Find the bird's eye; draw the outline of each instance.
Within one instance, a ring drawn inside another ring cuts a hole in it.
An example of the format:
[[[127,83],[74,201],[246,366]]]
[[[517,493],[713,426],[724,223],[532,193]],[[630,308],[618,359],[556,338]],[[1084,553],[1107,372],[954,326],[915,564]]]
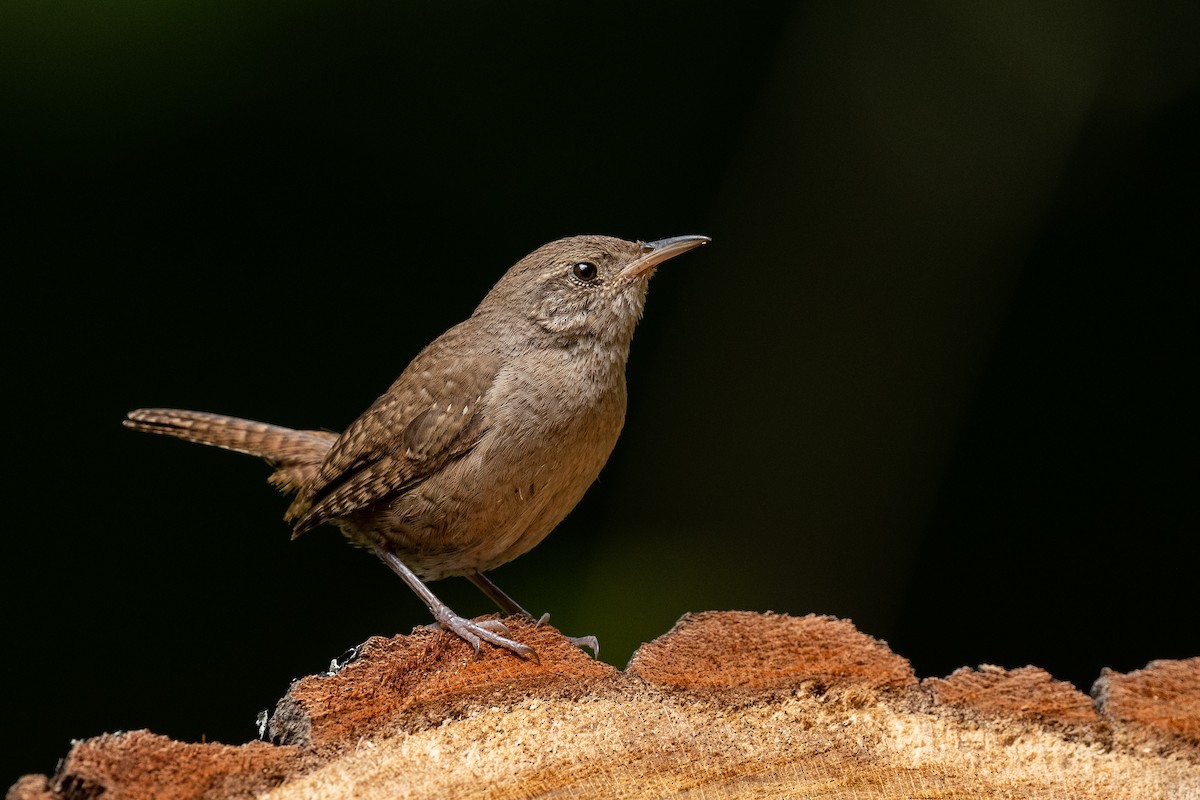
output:
[[[572,268],[572,275],[579,280],[587,282],[593,281],[598,276],[598,270],[595,264],[588,262],[578,262]]]

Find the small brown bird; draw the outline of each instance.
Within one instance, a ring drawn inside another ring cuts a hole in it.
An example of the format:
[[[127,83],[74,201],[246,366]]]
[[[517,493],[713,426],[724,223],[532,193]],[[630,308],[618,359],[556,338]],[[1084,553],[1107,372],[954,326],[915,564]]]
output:
[[[469,317],[424,348],[385,393],[342,433],[293,429],[216,414],[172,409],[140,409],[129,413],[125,426],[262,457],[274,468],[270,483],[296,496],[285,514],[294,538],[323,523],[334,523],[352,543],[371,549],[424,601],[438,623],[479,649],[481,640],[536,659],[534,650],[507,637],[509,631],[499,620],[475,621],[454,614],[422,581],[465,575],[506,613],[532,617],[483,574],[535,547],[572,510],[605,465],[623,425],[626,406],[625,369],[634,329],[642,314],[650,277],[661,262],[710,241],[706,236],[681,236],[642,244],[604,236],[577,236],[545,244],[510,268]],[[594,636],[572,641],[599,650]]]

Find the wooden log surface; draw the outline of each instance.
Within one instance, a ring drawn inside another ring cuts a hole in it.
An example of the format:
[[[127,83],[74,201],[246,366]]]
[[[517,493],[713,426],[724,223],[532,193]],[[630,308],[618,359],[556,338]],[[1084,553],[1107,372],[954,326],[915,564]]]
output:
[[[261,740],[239,745],[177,742],[145,730],[108,734],[75,743],[54,776],[26,775],[8,790],[8,800],[296,798],[485,798],[550,797],[643,798],[670,796],[753,798],[1200,798],[1200,658],[1156,662],[1128,675],[1104,670],[1089,697],[1040,669],[963,668],[944,678],[918,679],[907,661],[842,619],[744,612],[709,612],[684,616],[670,632],[638,649],[624,672],[590,658],[551,628],[506,619],[516,637],[538,649],[540,663],[519,660],[507,652],[486,646],[478,656],[452,634],[431,630],[365,641],[354,659],[331,673],[298,679],[273,711]]]

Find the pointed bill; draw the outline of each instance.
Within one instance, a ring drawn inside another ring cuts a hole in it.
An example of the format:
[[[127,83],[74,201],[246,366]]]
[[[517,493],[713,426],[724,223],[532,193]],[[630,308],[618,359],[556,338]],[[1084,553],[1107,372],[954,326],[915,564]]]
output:
[[[626,266],[619,275],[619,280],[630,281],[643,277],[661,263],[682,253],[711,241],[710,237],[699,235],[686,235],[663,239],[642,244],[642,255]]]

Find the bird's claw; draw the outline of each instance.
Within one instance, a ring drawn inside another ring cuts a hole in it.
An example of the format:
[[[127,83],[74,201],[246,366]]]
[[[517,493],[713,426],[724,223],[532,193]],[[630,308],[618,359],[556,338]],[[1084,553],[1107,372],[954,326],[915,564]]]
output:
[[[506,636],[510,634],[510,630],[500,619],[489,619],[474,623],[478,626]]]
[[[579,637],[574,637],[566,636],[567,640],[577,647],[583,648],[585,647],[591,649],[593,658],[598,658],[599,654],[599,643],[597,638],[593,635]]]
[[[592,635],[580,637],[565,636],[565,638],[572,644],[577,647],[591,649],[593,658],[598,658],[599,652],[599,643],[597,637]],[[550,619],[550,612],[545,612],[535,622],[535,628],[543,625]]]
[[[438,626],[455,634],[471,645],[476,655],[480,652],[481,643],[485,641],[491,644],[508,650],[521,658],[531,660],[536,663],[541,663],[536,651],[529,647],[504,636],[501,632],[507,634],[510,630],[499,620],[485,620],[478,622],[453,614],[447,614],[437,619]]]

